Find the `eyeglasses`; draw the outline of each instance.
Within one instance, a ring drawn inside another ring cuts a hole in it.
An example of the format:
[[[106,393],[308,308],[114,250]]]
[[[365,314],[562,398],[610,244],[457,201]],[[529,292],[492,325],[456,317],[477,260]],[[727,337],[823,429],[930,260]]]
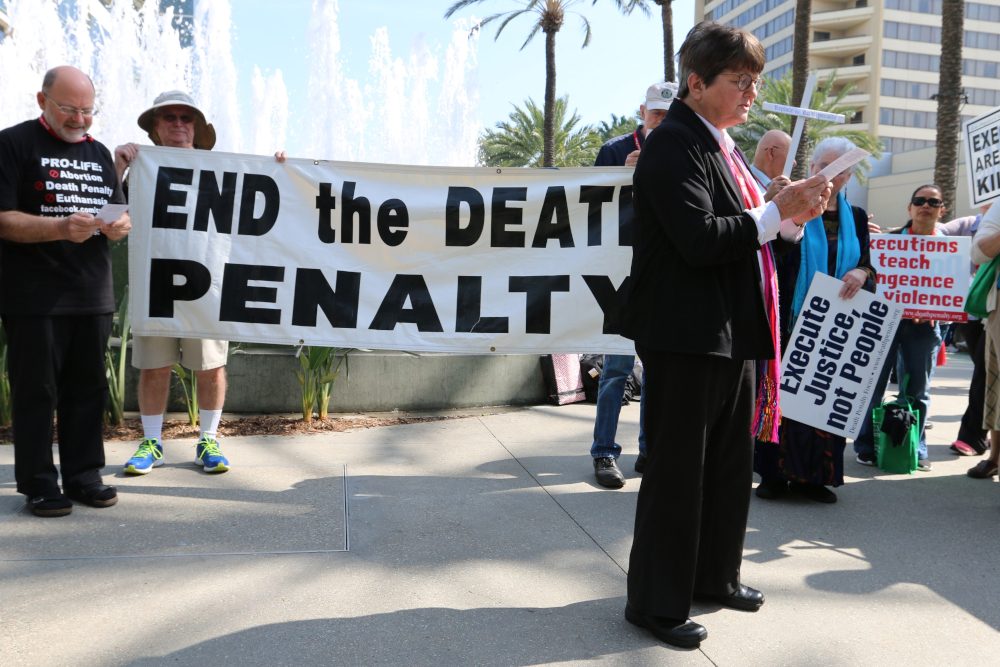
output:
[[[789,149],[784,148],[777,146],[771,146],[766,149],[768,151],[779,151],[787,153]],[[773,154],[772,152],[772,156],[773,158]]]
[[[168,124],[174,124],[178,119],[185,124],[190,124],[194,123],[194,117],[186,114],[180,115],[170,113],[159,115],[158,117]]]
[[[936,208],[940,207],[943,203],[942,199],[935,198],[928,198],[921,196],[917,196],[919,197],[915,197],[911,200],[911,204],[915,206],[920,207],[926,203],[932,208]]]
[[[77,109],[73,107],[59,105],[46,93],[43,92],[43,95],[52,102],[61,113],[70,116],[74,116],[78,113],[85,117],[92,117],[98,114],[98,108],[81,109]]]
[[[723,73],[727,76],[733,76],[738,78],[737,85],[740,91],[747,91],[752,84],[756,90],[759,90],[762,84],[762,77],[759,76],[755,79],[748,74],[744,73]]]

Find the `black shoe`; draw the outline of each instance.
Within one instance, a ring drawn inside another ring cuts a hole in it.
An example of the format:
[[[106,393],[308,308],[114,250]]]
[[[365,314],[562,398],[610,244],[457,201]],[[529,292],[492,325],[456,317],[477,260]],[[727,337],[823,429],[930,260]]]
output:
[[[837,495],[824,486],[819,484],[811,484],[796,482],[791,482],[789,485],[790,490],[818,502],[828,504],[832,504],[837,502]]]
[[[728,595],[713,595],[708,597],[727,607],[744,611],[756,612],[764,603],[764,596],[762,592],[744,585],[740,584],[737,591]]]
[[[600,485],[609,488],[623,488],[625,481],[623,474],[618,467],[616,461],[613,457],[594,458],[595,477]]]
[[[761,482],[756,489],[755,493],[758,498],[771,500],[781,498],[788,494],[788,485],[787,481],[781,481],[779,482]]]
[[[707,637],[707,630],[701,625],[689,619],[681,620],[676,620],[642,614],[634,609],[628,602],[625,609],[625,617],[627,621],[639,627],[645,628],[658,639],[668,644],[682,648],[697,648]]]
[[[112,506],[117,503],[118,499],[115,487],[103,485],[102,483],[98,482],[80,489],[66,488],[66,495],[71,499],[84,504],[99,508],[104,508]]]
[[[635,462],[634,468],[636,472],[642,474],[644,471],[646,465],[647,459],[646,455],[640,453],[637,458]]]
[[[68,498],[57,490],[34,498],[29,498],[27,503],[33,514],[40,517],[60,517],[69,515],[72,511],[72,503]]]

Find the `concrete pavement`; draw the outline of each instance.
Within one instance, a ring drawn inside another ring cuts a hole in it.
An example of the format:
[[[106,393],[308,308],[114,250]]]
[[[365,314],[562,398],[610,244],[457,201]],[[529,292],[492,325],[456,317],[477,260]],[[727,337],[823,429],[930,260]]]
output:
[[[595,406],[540,407],[496,415],[317,436],[226,439],[222,446],[235,467],[223,476],[209,477],[192,465],[193,441],[166,442],[166,466],[138,479],[121,478],[121,466],[136,443],[108,443],[107,480],[119,486],[121,502],[104,511],[77,505],[71,517],[46,521],[26,515],[14,490],[11,447],[0,447],[0,655],[0,665],[469,665],[516,667],[532,665],[996,665],[1000,659],[1000,605],[996,591],[1000,486],[964,475],[976,459],[954,457],[946,449],[956,434],[972,364],[961,354],[938,372],[932,393],[931,472],[897,477],[848,461],[837,505],[821,505],[797,498],[774,502],[753,499],[743,570],[744,581],[765,591],[768,601],[759,613],[746,614],[702,603],[693,616],[708,628],[709,638],[697,652],[669,648],[622,620],[635,497],[641,480],[631,469],[637,450],[638,404],[623,409],[619,435],[628,483],[620,492],[597,488],[589,456]]]

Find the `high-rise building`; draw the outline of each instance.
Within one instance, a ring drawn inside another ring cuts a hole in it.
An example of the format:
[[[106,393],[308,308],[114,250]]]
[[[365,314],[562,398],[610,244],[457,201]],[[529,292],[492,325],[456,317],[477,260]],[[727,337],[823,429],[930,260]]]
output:
[[[883,140],[887,153],[932,146],[936,136],[936,100],[940,56],[942,0],[814,0],[811,20],[810,69],[816,69],[821,83],[836,69],[832,95],[851,82],[857,87],[843,102],[859,111],[852,121],[857,129],[865,130]],[[963,56],[963,85],[969,99],[961,111],[964,120],[1000,106],[1000,0],[979,0],[965,3],[965,30]],[[767,59],[764,74],[778,79],[791,69],[795,6],[794,0],[696,0],[695,17],[741,27],[754,33],[765,46]]]

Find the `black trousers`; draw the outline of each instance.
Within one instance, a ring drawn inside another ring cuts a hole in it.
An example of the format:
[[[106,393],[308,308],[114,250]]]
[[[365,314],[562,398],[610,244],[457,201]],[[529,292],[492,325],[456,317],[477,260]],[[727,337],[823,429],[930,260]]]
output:
[[[740,572],[752,485],[753,440],[750,430],[755,401],[754,362],[704,355],[675,354],[636,346],[643,364],[646,396],[645,432],[648,457],[637,502],[636,519],[628,575],[628,601],[641,613],[675,619],[688,619],[693,594],[724,595],[735,592],[740,582]]]
[[[112,314],[100,315],[56,316],[4,315],[2,319],[8,342],[8,365],[12,399],[12,421],[15,457],[15,476],[18,492],[33,497],[58,491],[58,473],[52,455],[54,411],[58,411],[58,432],[60,463],[64,487],[81,487],[101,481],[100,471],[105,465],[103,434],[103,415],[108,394],[104,357],[112,323]]]
[[[986,443],[988,432],[983,427],[986,376],[985,359],[985,340],[984,321],[971,321],[961,325],[974,363],[974,370],[969,389],[969,403],[961,421],[958,439],[969,445],[981,453],[986,451],[987,447]]]

